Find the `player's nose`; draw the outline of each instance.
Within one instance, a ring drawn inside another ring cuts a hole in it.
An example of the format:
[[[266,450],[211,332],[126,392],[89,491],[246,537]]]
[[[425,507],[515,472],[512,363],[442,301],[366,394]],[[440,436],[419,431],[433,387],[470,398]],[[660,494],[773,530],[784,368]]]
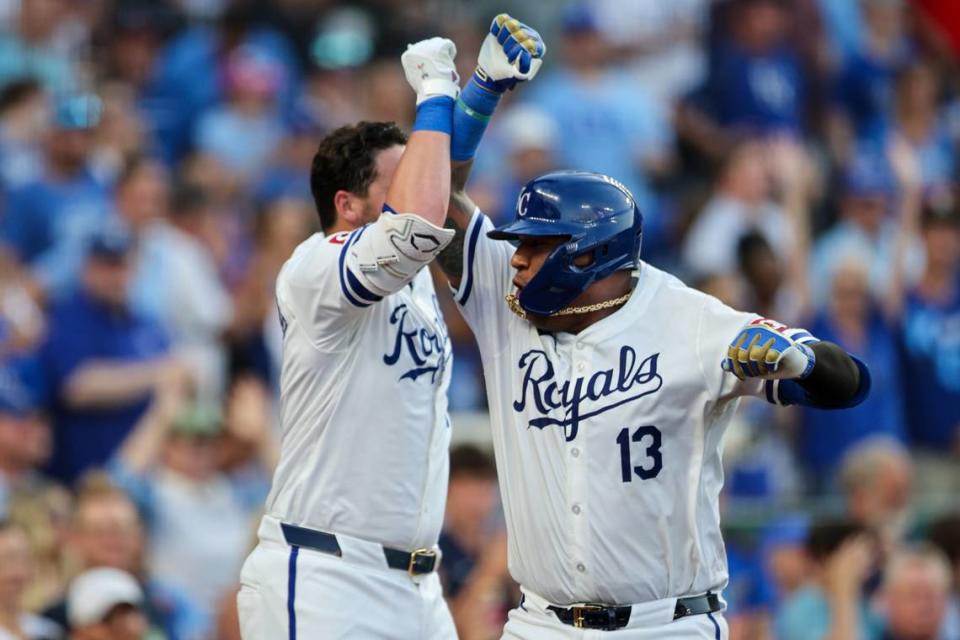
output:
[[[511,265],[515,270],[521,271],[529,267],[530,262],[528,257],[522,247],[518,247],[511,258]]]

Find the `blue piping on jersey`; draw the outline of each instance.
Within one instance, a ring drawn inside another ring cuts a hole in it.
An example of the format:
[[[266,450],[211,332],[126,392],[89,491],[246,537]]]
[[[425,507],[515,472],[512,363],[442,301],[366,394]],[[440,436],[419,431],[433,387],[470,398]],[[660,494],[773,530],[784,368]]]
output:
[[[368,307],[372,303],[365,303],[358,300],[351,293],[347,286],[345,274],[347,270],[345,266],[345,259],[348,249],[359,235],[358,232],[362,233],[364,227],[351,233],[347,241],[344,245],[341,250],[339,261],[339,277],[341,290],[347,301],[357,307],[362,308]]]
[[[473,222],[473,227],[470,232],[467,251],[465,258],[466,265],[466,276],[463,284],[462,293],[458,301],[461,306],[465,305],[469,298],[472,288],[473,263],[477,244],[484,217],[484,214],[478,212],[474,217]]]

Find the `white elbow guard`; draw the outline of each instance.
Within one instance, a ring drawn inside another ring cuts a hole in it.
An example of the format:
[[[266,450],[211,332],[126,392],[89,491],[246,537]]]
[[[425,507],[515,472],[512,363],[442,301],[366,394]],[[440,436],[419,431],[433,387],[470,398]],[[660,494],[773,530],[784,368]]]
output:
[[[435,226],[417,215],[409,214],[396,214],[385,212],[350,247],[349,261],[355,272],[382,295],[386,295],[399,289],[412,279],[421,268],[435,258],[438,253],[449,244],[455,235],[455,231]]]

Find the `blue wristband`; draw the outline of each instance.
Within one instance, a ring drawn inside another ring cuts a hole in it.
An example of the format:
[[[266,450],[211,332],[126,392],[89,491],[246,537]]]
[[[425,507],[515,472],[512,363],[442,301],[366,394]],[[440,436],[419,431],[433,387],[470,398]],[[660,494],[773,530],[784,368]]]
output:
[[[435,96],[424,101],[417,108],[413,131],[435,131],[452,135],[453,127],[453,121],[454,99],[448,96]]]
[[[451,142],[451,159],[455,161],[465,161],[473,158],[490,119],[498,104],[502,94],[482,87],[476,72],[461,92],[456,104],[453,117],[453,136]]]

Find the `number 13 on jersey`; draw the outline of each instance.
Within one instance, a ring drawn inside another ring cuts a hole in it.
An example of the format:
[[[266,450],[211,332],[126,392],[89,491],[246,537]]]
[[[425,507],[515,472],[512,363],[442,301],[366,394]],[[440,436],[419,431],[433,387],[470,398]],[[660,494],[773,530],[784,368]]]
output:
[[[645,425],[637,428],[631,433],[629,427],[624,427],[619,433],[616,440],[620,447],[621,469],[622,482],[631,482],[635,473],[642,481],[654,478],[659,474],[662,468],[662,455],[660,450],[662,442],[660,430],[651,425]],[[644,449],[644,459],[640,465],[632,465],[631,448],[632,443],[639,443]]]

